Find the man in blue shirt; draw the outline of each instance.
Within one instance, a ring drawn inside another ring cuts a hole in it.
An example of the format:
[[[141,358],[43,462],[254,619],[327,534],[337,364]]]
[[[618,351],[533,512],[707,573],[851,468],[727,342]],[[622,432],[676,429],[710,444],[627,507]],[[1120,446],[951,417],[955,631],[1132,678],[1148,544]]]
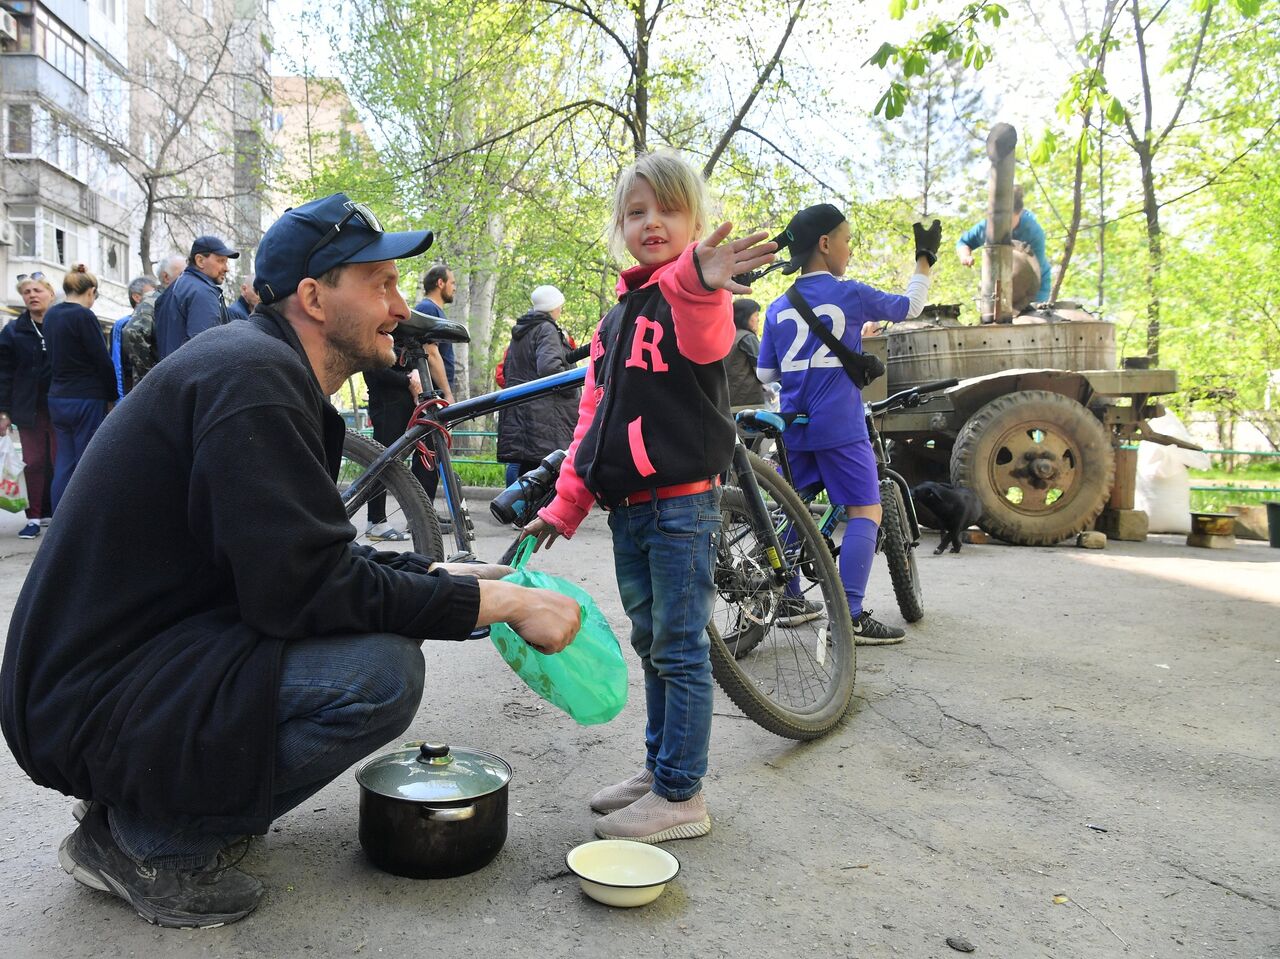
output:
[[[193,242],[186,269],[157,301],[155,313],[155,332],[158,357],[161,361],[200,332],[227,323],[229,318],[222,292],[221,285],[229,270],[229,259],[239,258],[239,252],[226,246],[220,238],[212,235],[201,235]]]
[[[453,302],[457,284],[453,272],[444,263],[433,265],[426,273],[423,282],[425,297],[415,305],[415,309],[432,316],[445,317],[444,306]],[[446,400],[452,404],[456,387],[455,357],[452,343],[428,343],[426,349],[429,367],[436,387],[442,391]]]
[[[1013,191],[1013,213],[1011,239],[1026,243],[1031,249],[1039,265],[1040,275],[1040,286],[1034,299],[1035,302],[1048,302],[1051,294],[1052,279],[1051,268],[1045,249],[1045,234],[1033,213],[1023,209],[1023,188],[1018,184]],[[971,268],[974,263],[974,252],[986,243],[986,223],[983,219],[959,237],[956,246],[956,251],[961,264]]]
[[[826,488],[831,503],[845,506],[847,521],[838,563],[858,645],[880,645],[902,642],[904,630],[876,620],[862,607],[882,517],[877,466],[865,423],[862,396],[837,357],[812,330],[786,294],[767,307],[756,372],[762,383],[781,381],[780,411],[807,414],[809,422],[788,427],[785,442],[796,488]],[[840,210],[828,203],[802,209],[774,241],[790,250],[791,259],[784,272],[804,271],[794,286],[816,318],[839,341],[857,354],[864,323],[899,322],[918,315],[926,303],[931,269],[941,240],[941,227],[936,219],[931,229],[915,224],[915,270],[903,295],[885,293],[860,282],[843,279],[850,257],[850,226]],[[794,625],[819,616],[822,611],[795,595],[783,608],[782,626]]]

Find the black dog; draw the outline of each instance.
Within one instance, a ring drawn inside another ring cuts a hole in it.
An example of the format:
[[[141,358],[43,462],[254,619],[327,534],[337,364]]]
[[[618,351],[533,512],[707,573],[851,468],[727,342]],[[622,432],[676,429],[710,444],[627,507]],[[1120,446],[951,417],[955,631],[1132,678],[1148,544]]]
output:
[[[925,482],[912,489],[912,495],[918,506],[922,506],[938,520],[936,526],[942,530],[940,542],[934,552],[936,556],[944,552],[949,538],[952,544],[951,552],[959,553],[962,543],[961,534],[979,520],[982,514],[982,505],[976,493],[969,489],[936,482]]]

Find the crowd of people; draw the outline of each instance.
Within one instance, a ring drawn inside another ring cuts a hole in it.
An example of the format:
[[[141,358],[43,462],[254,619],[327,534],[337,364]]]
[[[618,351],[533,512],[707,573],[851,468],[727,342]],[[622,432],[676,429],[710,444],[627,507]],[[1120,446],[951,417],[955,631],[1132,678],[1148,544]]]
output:
[[[0,725],[15,759],[35,782],[81,800],[58,861],[77,882],[124,899],[145,919],[167,926],[209,926],[239,920],[258,907],[264,886],[237,866],[245,842],[411,724],[424,692],[423,640],[466,640],[486,625],[503,621],[544,654],[564,650],[581,627],[575,599],[502,581],[503,567],[441,564],[412,552],[379,551],[357,543],[336,486],[346,424],[328,400],[355,371],[386,382],[385,422],[395,424],[419,384],[395,368],[394,328],[409,316],[396,261],[423,254],[433,242],[429,231],[386,232],[370,208],[336,193],[289,210],[264,234],[241,306],[253,312],[234,323],[218,289],[236,252],[214,237],[198,237],[184,266],[163,262],[157,282],[137,285],[135,314],[119,330],[120,380],[91,310],[97,283],[83,269],[67,274],[62,305],[37,275],[19,284],[27,311],[0,334],[0,426],[17,423],[47,495],[33,499],[33,523],[59,508],[13,610],[0,673]],[[568,447],[553,499],[523,531],[540,548],[573,536],[594,506],[607,508],[617,581],[643,674],[646,712],[633,775],[590,796],[597,836],[653,843],[706,835],[712,828],[704,781],[709,763],[712,697],[708,634],[722,487],[736,440],[731,408],[767,398],[758,384],[777,379],[782,410],[811,415],[794,442],[797,476],[823,484],[852,517],[839,564],[860,641],[892,640],[861,606],[880,512],[873,457],[861,424],[859,390],[780,297],[762,313],[737,277],[766,265],[784,248],[801,297],[822,317],[845,316],[840,335],[856,350],[863,322],[898,321],[920,312],[941,230],[916,228],[915,272],[903,296],[842,279],[849,257],[849,223],[829,204],[802,210],[772,242],[763,231],[732,239],[732,223],[713,223],[701,173],[672,151],[639,156],[617,179],[611,223],[614,248],[635,262],[620,275],[617,301],[594,329],[582,394],[500,426],[500,455],[522,470],[554,445]],[[558,324],[565,296],[544,284],[515,326],[503,370],[509,384],[566,368],[573,343]],[[427,272],[420,310],[441,310],[453,297],[454,277],[443,267]],[[438,354],[439,386],[450,396],[451,363]],[[816,616],[795,596],[793,621]]]

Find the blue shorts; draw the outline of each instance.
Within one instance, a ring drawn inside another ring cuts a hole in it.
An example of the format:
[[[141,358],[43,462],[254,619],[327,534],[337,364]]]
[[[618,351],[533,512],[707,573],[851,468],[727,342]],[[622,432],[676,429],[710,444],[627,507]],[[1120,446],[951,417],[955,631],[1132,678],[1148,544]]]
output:
[[[795,488],[800,490],[820,484],[827,492],[831,503],[846,506],[871,506],[880,504],[879,481],[875,457],[869,439],[862,439],[850,445],[814,451],[787,451]]]

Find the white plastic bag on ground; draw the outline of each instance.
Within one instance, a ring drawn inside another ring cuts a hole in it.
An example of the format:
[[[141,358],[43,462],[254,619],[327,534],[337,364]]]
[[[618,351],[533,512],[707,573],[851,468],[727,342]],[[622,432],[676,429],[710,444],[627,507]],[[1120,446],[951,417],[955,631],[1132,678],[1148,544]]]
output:
[[[1207,469],[1211,466],[1209,454],[1143,441],[1138,445],[1135,508],[1147,512],[1150,533],[1190,533],[1190,481],[1187,469]],[[1196,442],[1177,416],[1170,413],[1149,421],[1154,431],[1191,442]]]
[[[25,465],[10,433],[0,438],[0,509],[15,513],[26,509],[28,503],[24,472]]]

